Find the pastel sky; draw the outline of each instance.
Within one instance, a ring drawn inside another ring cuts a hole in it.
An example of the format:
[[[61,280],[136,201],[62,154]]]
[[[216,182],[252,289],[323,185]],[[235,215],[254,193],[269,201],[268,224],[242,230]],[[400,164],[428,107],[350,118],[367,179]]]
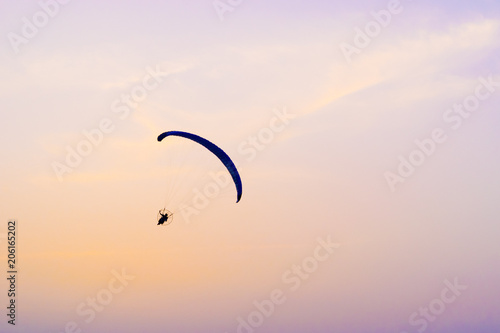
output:
[[[75,332],[286,333],[404,333],[487,333],[500,331],[500,204],[500,131],[500,3],[495,0],[463,1],[328,1],[254,0],[82,1],[0,1],[0,93],[1,106],[0,258],[6,272],[6,235],[8,219],[18,220],[18,289],[16,326],[9,325],[3,309],[0,331],[34,333]],[[158,143],[155,137],[171,129],[201,134],[224,149],[238,166],[243,182],[243,198],[238,204],[233,184],[218,185],[211,176],[228,177],[218,160],[192,143],[180,140]],[[172,225],[156,226],[157,211],[165,206],[175,213]],[[0,304],[8,304],[6,280],[2,278]],[[147,92],[128,106],[126,96]],[[74,157],[79,148],[86,156]]]

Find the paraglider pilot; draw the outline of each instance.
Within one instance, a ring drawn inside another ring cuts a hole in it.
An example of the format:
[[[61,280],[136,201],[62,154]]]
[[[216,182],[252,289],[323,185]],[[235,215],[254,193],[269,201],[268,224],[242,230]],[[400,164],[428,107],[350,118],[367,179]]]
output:
[[[160,209],[159,213],[161,216],[161,217],[158,221],[158,225],[161,225],[165,223],[168,219],[169,218],[168,213],[163,214],[161,210]]]

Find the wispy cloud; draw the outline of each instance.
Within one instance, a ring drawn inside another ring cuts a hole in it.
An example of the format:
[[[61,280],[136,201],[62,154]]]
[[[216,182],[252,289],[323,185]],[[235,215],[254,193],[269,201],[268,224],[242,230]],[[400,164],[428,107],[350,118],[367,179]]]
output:
[[[372,126],[373,122],[367,119],[376,119],[391,109],[387,106],[392,103],[403,105],[411,105],[418,101],[433,100],[439,103],[442,99],[468,90],[470,85],[476,81],[478,76],[486,74],[477,69],[475,74],[462,75],[460,68],[474,68],[478,58],[486,52],[499,47],[500,21],[486,20],[465,23],[451,28],[444,32],[436,32],[429,30],[421,31],[414,36],[382,42],[376,47],[366,52],[350,65],[335,63],[330,69],[331,82],[325,87],[325,93],[308,107],[307,112],[336,112],[339,119],[349,119],[358,125]],[[351,108],[361,104],[382,105],[386,107],[372,108],[372,115],[364,113],[362,123],[358,116],[351,111],[347,112],[344,103],[337,102],[350,96],[354,97],[349,101]],[[391,88],[391,95],[374,95],[369,91],[388,84]],[[343,108],[331,108],[334,104],[343,105]]]

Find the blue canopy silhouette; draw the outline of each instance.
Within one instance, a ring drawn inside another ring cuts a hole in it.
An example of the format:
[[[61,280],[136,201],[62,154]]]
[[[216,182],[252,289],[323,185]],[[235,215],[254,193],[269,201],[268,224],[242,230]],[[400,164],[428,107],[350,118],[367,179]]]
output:
[[[185,132],[179,131],[167,131],[158,136],[158,141],[161,142],[165,138],[169,136],[176,136],[186,138],[191,140],[203,146],[219,158],[219,159],[225,166],[231,175],[237,190],[237,202],[239,202],[241,198],[242,194],[242,184],[240,176],[236,167],[228,155],[220,148],[211,142],[197,135]]]

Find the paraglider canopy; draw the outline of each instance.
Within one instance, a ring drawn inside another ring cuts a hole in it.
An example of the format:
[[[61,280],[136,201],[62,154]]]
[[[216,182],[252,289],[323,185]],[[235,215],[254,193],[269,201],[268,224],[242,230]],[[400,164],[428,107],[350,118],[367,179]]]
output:
[[[215,155],[225,166],[231,175],[235,185],[237,192],[237,198],[236,202],[240,201],[242,194],[242,184],[240,176],[237,169],[235,165],[228,155],[220,148],[211,142],[197,135],[185,132],[179,131],[169,131],[165,132],[158,136],[158,141],[161,142],[165,138],[169,136],[176,136],[186,138],[191,140],[201,145],[207,149]]]

